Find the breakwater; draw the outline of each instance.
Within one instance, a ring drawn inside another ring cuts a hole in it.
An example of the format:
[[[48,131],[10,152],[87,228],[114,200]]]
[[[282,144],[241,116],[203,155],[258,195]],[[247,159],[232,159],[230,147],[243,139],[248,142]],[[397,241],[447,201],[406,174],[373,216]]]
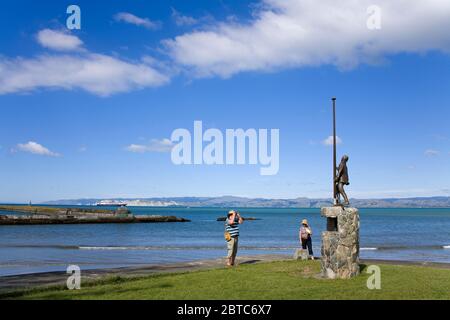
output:
[[[106,223],[150,223],[173,222],[189,222],[190,220],[174,216],[152,215],[133,215],[130,210],[124,207],[118,208],[117,210],[95,209],[67,208],[44,207],[38,206],[0,206],[0,212],[16,212],[21,214],[16,215],[0,214],[0,225],[32,225],[55,224],[83,224]]]
[[[262,220],[261,218],[247,217],[243,217],[241,218],[245,221],[251,221]],[[218,216],[217,221],[226,221],[227,217],[219,217]]]

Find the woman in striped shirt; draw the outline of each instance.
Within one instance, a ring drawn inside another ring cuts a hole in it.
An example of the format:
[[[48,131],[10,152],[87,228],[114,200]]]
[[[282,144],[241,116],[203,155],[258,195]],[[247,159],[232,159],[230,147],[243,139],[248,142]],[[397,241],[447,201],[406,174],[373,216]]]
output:
[[[230,237],[227,243],[228,254],[227,255],[227,266],[232,266],[234,265],[237,252],[238,248],[239,226],[239,224],[243,224],[243,220],[239,213],[233,210],[228,212],[226,223],[226,232],[229,233]]]

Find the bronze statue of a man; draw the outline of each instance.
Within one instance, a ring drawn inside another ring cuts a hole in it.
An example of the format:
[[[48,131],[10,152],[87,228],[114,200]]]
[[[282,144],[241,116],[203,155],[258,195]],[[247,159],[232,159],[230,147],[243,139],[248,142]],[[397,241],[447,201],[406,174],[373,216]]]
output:
[[[344,188],[345,185],[349,185],[349,178],[348,173],[347,162],[349,158],[347,155],[344,155],[341,160],[341,161],[337,170],[335,181],[336,194],[336,198],[335,200],[336,204],[340,204],[340,197],[342,196],[344,199],[344,205],[349,205],[349,200],[345,191]]]

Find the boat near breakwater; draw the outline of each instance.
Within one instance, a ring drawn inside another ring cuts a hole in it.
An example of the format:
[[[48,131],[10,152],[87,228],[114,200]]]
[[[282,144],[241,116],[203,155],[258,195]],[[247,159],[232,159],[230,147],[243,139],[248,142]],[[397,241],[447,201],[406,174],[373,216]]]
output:
[[[34,225],[57,224],[87,224],[110,223],[150,223],[173,222],[190,222],[190,220],[174,216],[150,215],[133,215],[130,210],[125,207],[121,207],[116,210],[95,210],[79,208],[62,208],[39,206],[0,206],[0,225]],[[19,214],[2,214],[12,212]]]

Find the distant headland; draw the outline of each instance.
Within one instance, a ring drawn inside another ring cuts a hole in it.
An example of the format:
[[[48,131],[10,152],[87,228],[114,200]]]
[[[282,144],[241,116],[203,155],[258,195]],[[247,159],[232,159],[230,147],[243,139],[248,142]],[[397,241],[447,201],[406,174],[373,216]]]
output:
[[[232,196],[222,196],[220,197],[177,197],[143,198],[127,198],[91,199],[75,199],[48,201],[41,204],[54,205],[94,205],[102,200],[115,201],[125,203],[129,206],[177,207],[222,207],[227,208],[231,207],[250,208],[267,208],[271,207],[282,208],[318,208],[332,204],[332,199],[320,198],[315,199],[313,198],[300,197],[291,199],[281,199],[251,198]],[[361,208],[450,208],[450,197],[442,196],[434,197],[391,198],[377,199],[351,199],[352,205]]]

